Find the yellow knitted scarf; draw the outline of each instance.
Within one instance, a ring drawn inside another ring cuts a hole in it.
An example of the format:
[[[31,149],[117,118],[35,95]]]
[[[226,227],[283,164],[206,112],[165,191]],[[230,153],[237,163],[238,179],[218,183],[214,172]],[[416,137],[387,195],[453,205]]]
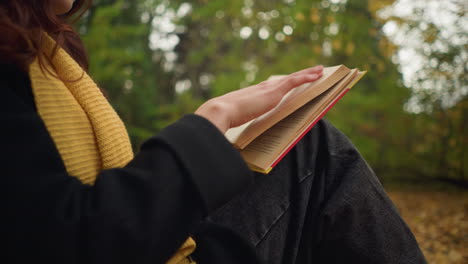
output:
[[[101,170],[106,169],[123,167],[134,157],[128,135],[123,123],[94,82],[70,56],[64,49],[58,48],[57,52],[50,62],[53,67],[45,65],[48,70],[41,69],[37,59],[30,66],[29,73],[36,106],[39,114],[43,120],[62,158],[68,173],[86,184],[93,184]],[[172,264],[180,264],[191,263],[188,256],[195,250],[195,243],[190,237],[167,263]],[[45,34],[42,44],[46,54],[51,55],[57,43],[49,36]]]

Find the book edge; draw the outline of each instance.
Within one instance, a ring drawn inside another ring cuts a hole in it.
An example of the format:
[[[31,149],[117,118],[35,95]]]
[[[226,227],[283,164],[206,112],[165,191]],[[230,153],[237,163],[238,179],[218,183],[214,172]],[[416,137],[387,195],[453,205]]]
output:
[[[274,168],[284,157],[305,135],[306,134],[319,122],[325,115],[338,101],[342,99],[346,93],[351,89],[349,88],[345,88],[327,107],[317,118],[313,120],[309,126],[286,148],[270,166],[272,168]]]
[[[313,120],[301,134],[297,136],[289,146],[282,152],[278,156],[269,166],[265,168],[261,168],[255,165],[248,163],[248,166],[253,170],[264,174],[268,174],[286,155],[311,129],[315,126],[336,103],[342,99],[347,92],[351,90],[351,89],[356,83],[360,81],[367,72],[368,71],[359,71],[358,69],[357,76],[351,80],[349,84],[347,84],[341,93],[325,108],[317,118]]]

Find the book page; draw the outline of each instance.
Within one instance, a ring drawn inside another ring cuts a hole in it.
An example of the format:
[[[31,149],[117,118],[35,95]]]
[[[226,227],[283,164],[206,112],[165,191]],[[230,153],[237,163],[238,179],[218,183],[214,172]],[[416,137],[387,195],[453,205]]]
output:
[[[285,118],[273,126],[255,139],[241,151],[241,156],[250,164],[252,164],[260,168],[265,168],[269,166],[285,146],[287,146],[290,139],[295,137],[298,128],[302,126],[307,119],[309,115],[316,111],[317,104],[313,104],[318,100],[319,100],[331,91],[328,91],[318,97],[295,112]]]
[[[322,78],[312,83],[302,85],[290,91],[281,101],[277,106],[270,111],[259,117],[253,121],[243,129],[232,137],[227,139],[237,148],[242,149],[256,137],[281,120],[302,106],[328,89],[347,75],[350,71],[345,65],[340,65],[338,66],[325,68]],[[232,136],[233,133],[228,132],[227,135]]]
[[[270,165],[292,144],[307,128],[323,114],[338,96],[345,90],[349,89],[349,83],[356,78],[357,71],[355,68],[349,75],[333,87],[302,107],[273,126],[258,137],[249,144],[240,153],[248,163],[263,170],[267,170]]]

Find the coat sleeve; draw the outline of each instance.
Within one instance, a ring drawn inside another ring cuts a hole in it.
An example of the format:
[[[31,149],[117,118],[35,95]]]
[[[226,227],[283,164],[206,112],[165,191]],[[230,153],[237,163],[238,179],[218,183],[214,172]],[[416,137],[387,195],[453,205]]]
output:
[[[0,133],[2,180],[2,208],[5,215],[2,219],[1,232],[7,244],[7,258],[16,263],[43,260],[49,263],[163,263],[174,253],[206,215],[226,202],[248,185],[252,179],[252,175],[238,153],[210,122],[200,116],[187,115],[144,143],[141,150],[125,168],[105,170],[100,174],[94,186],[85,185],[67,173],[60,156],[40,117],[31,103],[29,79],[25,73],[9,69],[0,74],[0,120],[1,126]]]

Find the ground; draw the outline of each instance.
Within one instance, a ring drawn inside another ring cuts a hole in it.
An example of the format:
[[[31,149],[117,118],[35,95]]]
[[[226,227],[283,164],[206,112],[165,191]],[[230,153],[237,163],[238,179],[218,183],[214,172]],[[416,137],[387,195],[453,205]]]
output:
[[[389,195],[414,234],[429,264],[456,264],[468,263],[468,191],[429,190],[409,188],[386,188]]]

